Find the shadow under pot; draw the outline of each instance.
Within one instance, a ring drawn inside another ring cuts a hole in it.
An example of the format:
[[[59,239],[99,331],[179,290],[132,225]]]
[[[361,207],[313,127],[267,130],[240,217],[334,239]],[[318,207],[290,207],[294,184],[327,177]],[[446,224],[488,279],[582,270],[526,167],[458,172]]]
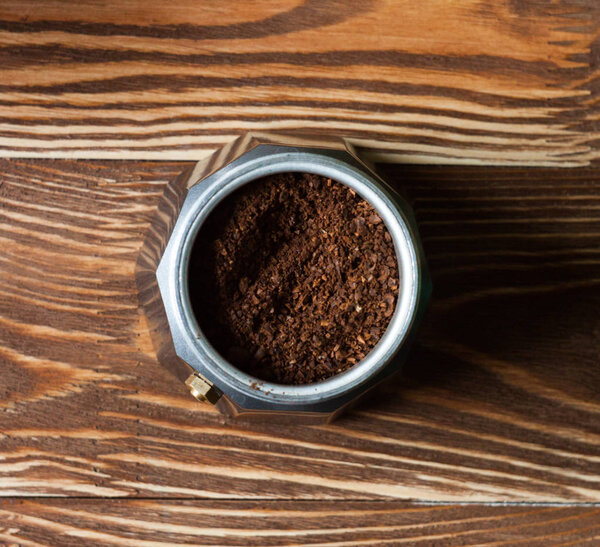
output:
[[[360,396],[400,368],[431,288],[412,213],[400,196],[347,151],[259,145],[190,188],[156,273],[177,355],[191,368],[187,384],[195,397],[210,401],[229,416],[252,418],[292,416],[305,422],[328,421]]]

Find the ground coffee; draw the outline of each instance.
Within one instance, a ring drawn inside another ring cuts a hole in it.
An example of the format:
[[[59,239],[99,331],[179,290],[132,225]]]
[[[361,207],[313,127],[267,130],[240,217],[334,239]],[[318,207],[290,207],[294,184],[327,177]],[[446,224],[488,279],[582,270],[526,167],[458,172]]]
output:
[[[192,253],[189,274],[189,287],[192,306],[202,331],[218,352],[239,368],[260,379],[285,384],[306,384],[325,379],[346,370],[364,358],[382,336],[392,316],[399,289],[398,267],[392,240],[384,224],[371,205],[346,186],[317,175],[301,173],[283,173],[266,177],[245,186],[227,198],[213,211],[197,236]]]

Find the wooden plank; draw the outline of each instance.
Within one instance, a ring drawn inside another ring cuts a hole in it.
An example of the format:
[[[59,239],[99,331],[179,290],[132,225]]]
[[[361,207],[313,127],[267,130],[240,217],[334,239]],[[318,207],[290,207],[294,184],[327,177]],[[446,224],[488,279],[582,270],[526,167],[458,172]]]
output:
[[[138,310],[134,277],[135,262],[155,208],[168,183],[190,169],[187,163],[1,160],[0,197],[0,495],[4,496],[149,496],[208,498],[367,499],[393,498],[432,501],[600,502],[600,372],[598,368],[600,321],[600,173],[591,169],[551,169],[388,166],[387,176],[413,200],[434,280],[434,299],[403,376],[384,385],[373,398],[329,426],[307,426],[227,423],[211,406],[195,402],[184,387],[157,364],[143,317]]]
[[[215,502],[152,500],[38,500],[0,501],[0,540],[12,545],[44,544],[70,546],[105,545],[157,546],[178,544],[213,545],[285,545],[340,546],[405,544],[446,546],[453,545],[510,545],[521,544],[537,546],[595,545],[600,539],[600,507],[514,507],[468,505],[458,506],[419,506],[396,502],[311,502],[223,501]]]
[[[176,7],[159,1],[79,2],[76,11],[69,2],[4,1],[0,2],[0,154],[4,156],[164,159],[197,159],[247,130],[289,131],[299,129],[350,136],[357,145],[374,148],[373,158],[386,161],[576,166],[585,164],[598,156],[596,80],[600,13],[596,0],[452,1],[441,0],[365,2],[306,0],[212,3],[178,2]]]

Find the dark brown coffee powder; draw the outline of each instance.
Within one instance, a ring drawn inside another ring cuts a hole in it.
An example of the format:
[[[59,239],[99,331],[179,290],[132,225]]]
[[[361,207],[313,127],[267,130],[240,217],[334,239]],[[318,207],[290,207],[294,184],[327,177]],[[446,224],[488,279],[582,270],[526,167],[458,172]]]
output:
[[[196,238],[189,267],[189,288],[193,309],[201,329],[215,349],[239,368],[260,379],[285,384],[307,384],[328,378],[351,367],[364,358],[382,336],[392,316],[399,289],[398,267],[392,240],[384,224],[371,205],[346,186],[317,175],[301,173],[284,173],[266,177],[245,186],[224,200],[211,214]]]

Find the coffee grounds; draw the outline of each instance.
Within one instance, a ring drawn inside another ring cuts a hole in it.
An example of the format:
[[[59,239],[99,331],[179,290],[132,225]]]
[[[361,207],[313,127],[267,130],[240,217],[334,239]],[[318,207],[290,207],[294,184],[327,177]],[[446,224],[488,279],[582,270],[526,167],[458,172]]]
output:
[[[193,248],[189,272],[189,287],[193,310],[203,333],[219,353],[238,368],[257,378],[282,384],[306,384],[326,379],[353,366],[366,356],[383,334],[392,316],[399,289],[398,267],[391,236],[373,207],[346,186],[317,175],[301,173],[284,173],[265,177],[245,186],[224,200],[211,214],[199,232]]]

